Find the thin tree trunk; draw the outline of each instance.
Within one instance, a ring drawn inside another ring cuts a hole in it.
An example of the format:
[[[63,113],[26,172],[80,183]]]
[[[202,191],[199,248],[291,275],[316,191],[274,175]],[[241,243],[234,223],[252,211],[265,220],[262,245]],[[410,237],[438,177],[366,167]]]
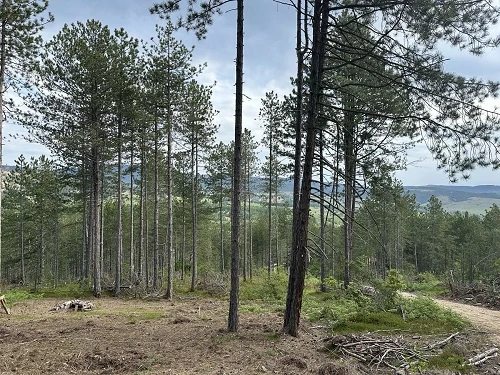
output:
[[[273,139],[272,128],[273,124],[270,124],[269,137],[269,160],[268,183],[268,235],[268,277],[270,277],[272,269],[272,187],[273,183],[272,178],[273,158],[273,154],[272,150],[273,148]]]
[[[181,280],[184,280],[185,276],[185,264],[186,244],[186,224],[185,203],[186,199],[185,192],[185,181],[184,179],[185,171],[183,167],[182,188],[182,242],[181,265]]]
[[[325,198],[324,185],[324,162],[323,158],[324,138],[324,133],[320,129],[319,152],[319,156],[320,190],[320,249],[321,253],[320,266],[320,282],[321,280],[320,290],[325,293],[326,289],[325,282],[326,274],[326,266],[325,237],[325,211],[324,202]]]
[[[159,158],[158,141],[159,136],[158,131],[158,123],[156,118],[154,126],[155,130],[154,149],[154,217],[153,230],[154,234],[153,255],[153,274],[152,287],[155,292],[158,288],[159,260],[159,168],[158,164],[159,164],[158,156]]]
[[[100,207],[100,242],[99,247],[101,262],[101,275],[104,275],[104,267],[105,262],[104,251],[104,227],[105,223],[104,202],[104,193],[105,171],[105,166],[103,161],[102,165],[101,180],[100,198],[102,203]],[[109,263],[109,275],[113,274],[112,273],[112,249],[113,248],[109,247],[109,257],[108,255]]]
[[[221,273],[224,273],[225,266],[224,261],[224,245],[223,224],[223,177],[221,172],[220,184],[219,201],[219,213],[220,235],[220,267]]]
[[[132,283],[135,278],[135,262],[134,229],[134,140],[132,135],[131,143],[130,166],[130,224],[129,229],[130,233],[130,251],[129,255],[130,271],[130,279]]]
[[[295,130],[294,172],[293,179],[294,179],[293,192],[292,221],[292,244],[296,243],[296,235],[295,230],[298,226],[298,213],[301,184],[301,168],[302,146],[303,99],[303,85],[304,63],[304,51],[302,48],[302,0],[297,0],[296,27],[296,46],[297,64],[296,103]],[[286,305],[288,310],[291,303],[292,293],[291,288],[295,283],[296,270],[292,268],[297,266],[296,254],[292,245],[288,260],[289,270],[289,274],[288,289]],[[307,7],[308,1],[305,0],[304,32],[307,33],[308,26],[307,17]],[[284,327],[288,327],[288,315],[285,313],[284,323]],[[306,43],[308,42],[308,38],[306,34]]]
[[[284,331],[293,336],[297,336],[298,330],[307,263],[307,245],[311,188],[317,119],[319,114],[320,85],[322,78],[328,20],[328,0],[315,0],[314,4],[312,57],[310,74],[311,80],[307,114],[306,133],[306,150],[305,154],[298,213],[293,229],[296,233],[295,240],[292,246],[292,260],[288,291],[284,322]]]
[[[120,294],[121,290],[122,262],[123,262],[123,233],[122,210],[122,163],[122,147],[123,149],[122,141],[123,143],[122,134],[122,120],[120,115],[118,122],[118,168],[117,175],[118,173],[117,204],[117,248],[115,262],[115,282],[114,295],[117,296]]]
[[[172,166],[172,148],[173,144],[172,133],[172,126],[170,116],[170,104],[167,110],[169,113],[167,123],[168,128],[167,155],[167,209],[168,213],[167,234],[167,265],[168,269],[167,276],[167,286],[165,294],[165,298],[168,300],[172,300],[173,296],[173,278],[174,272],[173,249],[173,189]],[[170,91],[168,88],[168,98],[170,98]]]
[[[238,329],[239,319],[238,315],[239,295],[239,238],[240,202],[241,169],[242,137],[242,113],[243,91],[243,48],[244,4],[243,0],[237,0],[237,42],[236,65],[236,84],[235,107],[235,127],[234,148],[233,171],[233,185],[231,215],[231,283],[229,307],[228,322],[228,330],[235,333]]]
[[[100,156],[96,145],[92,146],[92,203],[91,214],[92,220],[91,225],[92,229],[91,244],[91,252],[93,255],[93,280],[94,278],[93,292],[95,297],[100,298],[102,290],[101,285],[101,266],[102,258],[99,250],[101,233],[100,228],[100,211],[102,202],[100,196],[102,180],[101,182],[100,163]]]
[[[247,190],[248,200],[248,212],[249,234],[249,275],[250,279],[252,279],[253,273],[253,242],[252,244],[253,238],[252,231],[251,208],[251,198],[250,179],[250,175],[251,171],[250,166],[250,161],[248,162],[247,173],[247,186],[248,192]]]
[[[146,182],[145,153],[145,136],[143,131],[141,138],[141,158],[140,173],[141,177],[140,186],[140,208],[139,235],[138,264],[138,278],[141,283],[143,280],[143,269],[144,271],[143,262],[144,251],[145,237],[145,203],[146,205],[145,196],[146,194],[145,189]]]
[[[3,103],[3,98],[5,82],[6,68],[6,32],[7,20],[5,19],[1,21],[0,50],[0,285],[2,282],[2,244],[1,240],[2,234],[2,204],[3,182],[3,175],[2,171],[3,161],[3,124],[4,120]],[[6,7],[5,1],[2,1],[2,8]]]
[[[191,182],[192,192],[191,207],[192,229],[192,243],[191,266],[191,286],[190,290],[194,292],[197,278],[197,227],[196,219],[197,209],[196,205],[197,195],[197,166],[196,137],[194,129],[192,134],[191,155]]]
[[[350,266],[352,253],[353,241],[354,206],[355,198],[354,194],[355,190],[355,155],[354,150],[355,126],[353,116],[349,111],[351,107],[348,107],[345,113],[344,129],[345,175],[345,182],[344,221],[344,288],[348,288],[351,279],[350,270]]]
[[[243,198],[243,257],[242,261],[243,269],[243,280],[246,281],[247,279],[247,199],[246,201],[247,188],[245,185],[245,178],[243,184],[242,182],[244,193],[242,194]],[[246,168],[248,163],[248,152],[245,148],[245,159],[244,168]]]

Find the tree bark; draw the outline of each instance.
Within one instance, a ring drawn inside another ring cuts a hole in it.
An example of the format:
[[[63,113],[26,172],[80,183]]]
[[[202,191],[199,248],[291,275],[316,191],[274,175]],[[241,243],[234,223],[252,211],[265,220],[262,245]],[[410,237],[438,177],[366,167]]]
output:
[[[221,171],[220,185],[219,198],[219,214],[220,236],[220,267],[221,273],[224,273],[225,268],[224,249],[224,245],[223,224],[223,176]]]
[[[316,127],[319,111],[320,88],[323,72],[323,67],[325,51],[325,42],[328,23],[328,0],[315,0],[314,5],[312,58],[310,75],[311,80],[307,114],[306,131],[306,148],[302,175],[301,194],[299,201],[298,215],[293,229],[296,234],[292,248],[292,258],[287,299],[284,322],[284,332],[293,336],[298,336],[298,330],[307,263],[307,247],[310,201],[314,154],[316,135]]]
[[[154,229],[153,260],[153,274],[152,287],[154,291],[158,290],[159,259],[159,165],[158,167],[159,161],[158,140],[159,136],[158,131],[158,122],[155,118],[154,130],[155,134],[154,135],[154,221],[153,225]]]
[[[273,153],[272,151],[273,147],[273,132],[272,134],[274,124],[270,124],[269,135],[269,160],[268,183],[268,190],[269,188],[268,195],[268,265],[267,263],[268,271],[268,277],[270,277],[272,269],[272,184]]]
[[[117,248],[115,260],[115,282],[114,295],[117,296],[120,294],[121,290],[122,263],[123,259],[123,233],[122,210],[122,148],[123,148],[122,141],[122,129],[123,125],[121,115],[118,121],[118,168],[117,175],[118,173],[117,198]]]
[[[355,126],[353,116],[348,105],[347,111],[344,111],[344,143],[345,163],[344,167],[345,173],[345,180],[344,223],[344,288],[348,288],[351,279],[350,268],[353,244],[353,229],[354,219],[355,197],[356,164],[355,159]]]
[[[132,133],[131,142],[130,167],[130,220],[129,231],[130,239],[129,243],[130,251],[129,255],[130,279],[133,282],[135,278],[135,251],[134,240],[135,242],[134,233],[134,141]]]
[[[5,84],[6,66],[6,32],[7,20],[1,20],[0,43],[0,283],[1,285],[3,276],[2,271],[2,244],[1,240],[2,234],[2,205],[3,183],[3,125],[4,121],[3,102],[3,97]],[[2,8],[6,7],[5,1],[2,1]]]
[[[102,185],[100,169],[100,155],[98,150],[98,146],[94,145],[92,147],[92,164],[91,171],[92,175],[91,178],[92,182],[91,221],[91,247],[90,251],[93,256],[93,293],[95,297],[99,298],[102,292],[101,283],[101,264],[102,260],[100,252],[100,242],[101,232],[100,228],[101,220],[100,222],[101,210],[101,183]]]
[[[144,271],[143,262],[144,249],[145,237],[145,195],[146,173],[145,162],[146,164],[145,155],[145,135],[143,130],[141,137],[141,158],[140,173],[141,177],[140,186],[140,204],[139,235],[138,264],[138,278],[141,283],[143,280],[143,269]]]
[[[324,134],[322,130],[320,130],[319,151],[319,156],[320,190],[320,249],[321,253],[320,264],[320,282],[321,280],[320,289],[324,293],[326,290],[325,282],[326,274],[326,265],[325,236],[325,207],[324,174],[324,162],[323,158],[324,138]]]
[[[235,118],[234,156],[233,163],[233,185],[231,215],[231,282],[228,323],[228,331],[237,333],[239,321],[238,311],[239,299],[239,239],[240,199],[241,172],[242,122],[243,84],[243,51],[244,47],[243,43],[244,17],[244,0],[237,0],[237,35],[236,72]]]
[[[167,142],[167,172],[166,170],[167,178],[167,208],[168,214],[167,221],[167,286],[165,294],[165,298],[168,300],[172,300],[173,296],[173,279],[174,271],[173,248],[173,189],[172,166],[172,148],[173,144],[172,133],[172,127],[170,115],[170,104],[167,110],[169,112],[167,122],[168,129]],[[170,99],[170,90],[168,90],[168,96]]]

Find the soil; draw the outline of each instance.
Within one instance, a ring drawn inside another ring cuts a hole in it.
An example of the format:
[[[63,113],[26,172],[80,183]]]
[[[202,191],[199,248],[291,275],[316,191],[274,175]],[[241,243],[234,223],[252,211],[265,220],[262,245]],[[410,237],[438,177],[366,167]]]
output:
[[[49,312],[48,309],[63,301],[54,299],[41,299],[22,302],[12,306],[12,315],[0,314],[0,374],[173,374],[177,375],[190,374],[226,375],[233,374],[270,374],[297,375],[301,374],[350,375],[367,374],[351,361],[335,359],[325,348],[324,339],[328,334],[305,320],[301,322],[300,338],[294,338],[280,334],[282,319],[281,313],[241,313],[239,333],[231,334],[226,331],[227,306],[226,301],[184,297],[174,301],[106,298],[92,301],[96,307],[91,312],[77,312],[71,311]],[[500,313],[487,309],[445,301],[438,301],[465,316],[496,341],[500,335]],[[495,374],[500,363],[490,363],[488,371],[483,368],[481,373]],[[373,369],[370,373],[384,373]]]
[[[441,299],[437,299],[436,302],[445,307],[449,308],[467,319],[478,329],[488,336],[491,342],[496,345],[500,345],[500,311],[492,310],[487,308],[460,303]]]
[[[203,299],[186,299],[173,302],[162,301],[126,300],[104,298],[93,301],[97,308],[91,312],[49,312],[48,310],[62,300],[44,299],[27,301],[12,306],[12,316],[0,315],[0,374],[180,374],[318,374],[321,367],[333,360],[327,352],[321,350],[324,345],[319,334],[305,322],[299,339],[280,335],[282,317],[277,313],[242,313],[240,319],[240,330],[238,334],[226,333],[226,302]]]

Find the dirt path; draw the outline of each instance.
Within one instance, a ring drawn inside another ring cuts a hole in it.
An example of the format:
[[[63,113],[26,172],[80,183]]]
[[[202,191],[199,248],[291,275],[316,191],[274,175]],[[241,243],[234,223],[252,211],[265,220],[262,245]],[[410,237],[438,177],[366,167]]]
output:
[[[493,310],[478,306],[469,305],[457,302],[439,299],[435,301],[445,307],[449,308],[469,320],[479,329],[490,336],[494,344],[500,345],[500,311]]]

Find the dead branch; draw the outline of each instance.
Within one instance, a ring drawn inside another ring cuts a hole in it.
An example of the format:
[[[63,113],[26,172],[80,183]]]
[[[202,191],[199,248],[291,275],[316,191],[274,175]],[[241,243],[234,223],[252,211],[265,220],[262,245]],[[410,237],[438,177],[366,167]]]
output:
[[[496,357],[498,354],[498,348],[494,347],[494,348],[489,349],[484,352],[477,355],[473,357],[468,360],[468,364],[472,366],[476,366],[483,363],[489,359]]]
[[[6,314],[10,315],[10,311],[6,304],[5,297],[6,296],[2,295],[0,297],[0,303]]]

